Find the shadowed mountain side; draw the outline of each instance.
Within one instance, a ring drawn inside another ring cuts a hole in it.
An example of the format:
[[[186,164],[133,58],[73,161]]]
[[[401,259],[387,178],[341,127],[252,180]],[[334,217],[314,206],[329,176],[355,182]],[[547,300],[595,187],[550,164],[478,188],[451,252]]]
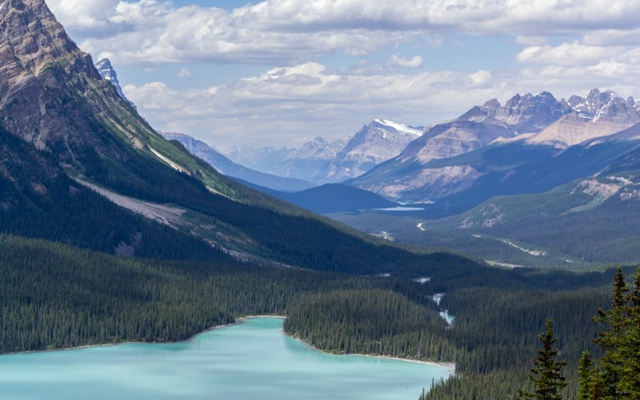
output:
[[[380,196],[370,192],[340,184],[327,184],[314,188],[299,192],[291,193],[284,193],[255,185],[247,184],[257,190],[262,191],[275,197],[316,213],[321,214],[356,212],[367,209],[377,209],[392,208],[400,206],[400,204],[387,200]]]

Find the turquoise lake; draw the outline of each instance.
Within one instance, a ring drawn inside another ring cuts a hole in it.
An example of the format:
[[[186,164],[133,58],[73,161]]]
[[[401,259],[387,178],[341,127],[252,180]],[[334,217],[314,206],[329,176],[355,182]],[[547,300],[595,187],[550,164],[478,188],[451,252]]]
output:
[[[256,318],[201,334],[186,342],[167,344],[126,344],[91,348],[0,356],[0,399],[28,400],[32,399],[61,400],[83,399],[98,400],[132,400],[151,399],[194,400],[198,399],[233,400],[255,399],[268,400],[359,400],[416,400],[424,387],[428,389],[433,379],[448,378],[452,372],[451,368],[370,357],[331,355],[320,352],[284,335],[282,331],[283,320],[275,318]]]

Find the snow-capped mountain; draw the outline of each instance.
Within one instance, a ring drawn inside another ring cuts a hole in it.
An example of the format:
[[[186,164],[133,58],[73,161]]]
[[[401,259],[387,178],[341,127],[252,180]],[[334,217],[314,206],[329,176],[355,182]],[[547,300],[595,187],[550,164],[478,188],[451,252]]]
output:
[[[479,185],[482,177],[495,174],[485,169],[489,165],[512,175],[501,177],[505,182],[515,174],[516,168],[529,162],[537,157],[546,160],[548,156],[556,156],[564,150],[597,137],[606,137],[623,130],[640,121],[639,108],[632,98],[624,99],[610,91],[602,92],[594,88],[585,99],[574,95],[568,101],[555,99],[550,93],[545,92],[535,95],[514,96],[504,106],[494,99],[481,106],[473,108],[455,120],[433,126],[427,129],[422,137],[410,143],[398,157],[381,164],[362,176],[348,182],[354,186],[380,194],[395,201],[429,203],[461,193]]]
[[[166,140],[175,140],[179,142],[192,154],[204,160],[214,167],[217,171],[225,175],[235,178],[240,179],[253,184],[284,192],[302,191],[315,186],[309,182],[297,179],[281,177],[257,171],[235,163],[204,142],[187,135],[181,133],[159,132]]]
[[[339,182],[362,175],[378,164],[396,156],[411,142],[422,135],[422,130],[383,119],[375,119],[355,134],[343,149],[328,163],[322,166],[314,176],[315,181],[321,183],[332,183]]]
[[[116,90],[119,95],[136,109],[137,109],[136,105],[131,101],[127,98],[123,92],[118,79],[117,74],[110,61],[107,57],[94,65],[102,77],[104,79],[112,83]]]
[[[561,149],[584,142],[593,138],[607,136],[620,131],[640,121],[639,106],[631,96],[625,100],[612,91],[601,92],[597,89],[593,89],[585,99],[579,96],[571,96],[567,102],[568,110],[566,114],[538,134],[526,139],[527,143],[535,145],[550,145]]]

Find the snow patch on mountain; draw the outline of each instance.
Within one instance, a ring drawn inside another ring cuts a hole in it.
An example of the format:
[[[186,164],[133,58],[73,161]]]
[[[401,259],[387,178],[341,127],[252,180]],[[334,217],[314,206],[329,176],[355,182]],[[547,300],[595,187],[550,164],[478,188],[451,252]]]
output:
[[[423,131],[422,130],[411,127],[391,121],[383,119],[375,119],[374,122],[378,124],[390,127],[398,132],[405,133],[418,137],[422,135]]]
[[[571,110],[537,135],[527,139],[527,143],[534,145],[543,144],[562,149],[599,137],[606,137],[621,131],[639,122],[640,118],[639,108],[632,97],[624,99],[612,91],[601,92],[597,89],[593,89],[585,99],[579,96],[571,96],[566,103]]]
[[[360,176],[379,164],[396,156],[412,141],[422,136],[422,131],[399,123],[383,119],[376,119],[362,127],[349,141],[333,160],[322,166],[314,176],[315,181],[321,183],[335,183]]]
[[[108,58],[105,58],[94,65],[102,77],[104,79],[110,82],[115,88],[120,97],[129,103],[133,107],[137,110],[137,106],[131,101],[127,98],[122,89],[118,79],[117,74],[110,61]]]

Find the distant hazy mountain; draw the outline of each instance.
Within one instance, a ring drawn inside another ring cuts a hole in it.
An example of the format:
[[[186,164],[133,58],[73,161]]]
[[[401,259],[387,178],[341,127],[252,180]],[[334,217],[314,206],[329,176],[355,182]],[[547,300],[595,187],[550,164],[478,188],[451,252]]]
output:
[[[311,181],[318,184],[339,182],[359,176],[368,171],[376,165],[398,155],[409,143],[422,135],[422,128],[415,128],[383,119],[377,119],[365,126],[352,137],[344,137],[330,143],[320,136],[298,149],[291,149],[283,148],[277,151],[269,147],[258,149],[250,147],[238,149],[234,147],[225,153],[234,162],[268,173],[284,177],[294,177]]]
[[[339,182],[362,175],[378,164],[396,156],[411,142],[422,135],[422,129],[414,128],[405,125],[382,119],[377,119],[365,126],[352,137],[344,148],[336,155],[334,159],[322,166],[314,175],[314,180],[321,183],[330,182]]]
[[[260,172],[235,163],[205,143],[184,134],[178,133],[159,132],[162,136],[168,140],[177,140],[192,154],[206,161],[210,164],[219,172],[225,175],[236,178],[258,185],[285,192],[305,190],[315,186],[309,182],[291,178],[285,178]]]
[[[470,204],[479,199],[465,194],[470,190],[484,196],[497,192],[487,189],[489,185],[495,189],[503,185],[513,191],[517,187],[520,193],[541,190],[545,178],[520,180],[524,169],[568,158],[571,153],[556,160],[550,160],[567,149],[598,136],[609,136],[626,128],[639,121],[638,107],[632,98],[625,100],[610,91],[602,93],[594,88],[586,99],[574,96],[568,101],[557,101],[550,93],[544,92],[536,96],[528,94],[524,96],[516,95],[503,106],[494,99],[479,107],[475,107],[455,120],[434,126],[426,130],[423,136],[409,144],[399,156],[379,165],[364,175],[348,182],[350,185],[375,192],[395,201],[428,203],[449,200],[453,196],[466,199],[465,203]],[[547,170],[550,176],[570,176],[562,169],[557,171]],[[538,188],[526,187],[532,182],[537,182]],[[558,165],[557,168],[568,168],[570,164]],[[580,171],[593,173],[589,167]]]
[[[282,161],[272,166],[269,170],[269,172],[279,176],[288,177],[296,177],[294,178],[316,181],[313,177],[320,168],[326,163],[334,159],[338,153],[342,148],[344,141],[332,142],[331,144],[321,137],[317,137],[312,141],[307,143],[298,149],[291,150]]]
[[[262,172],[267,172],[272,166],[277,164],[283,160],[288,155],[289,151],[286,147],[277,150],[271,147],[256,148],[252,146],[240,147],[232,147],[221,153],[232,161],[243,166]]]
[[[224,153],[228,158],[237,163],[259,171],[283,177],[287,177],[310,181],[317,181],[313,177],[322,166],[334,159],[347,143],[347,136],[329,143],[323,137],[317,137],[312,141],[308,142],[298,149],[287,149],[286,147],[276,150],[270,147],[261,148],[247,147],[239,148],[233,147]]]

